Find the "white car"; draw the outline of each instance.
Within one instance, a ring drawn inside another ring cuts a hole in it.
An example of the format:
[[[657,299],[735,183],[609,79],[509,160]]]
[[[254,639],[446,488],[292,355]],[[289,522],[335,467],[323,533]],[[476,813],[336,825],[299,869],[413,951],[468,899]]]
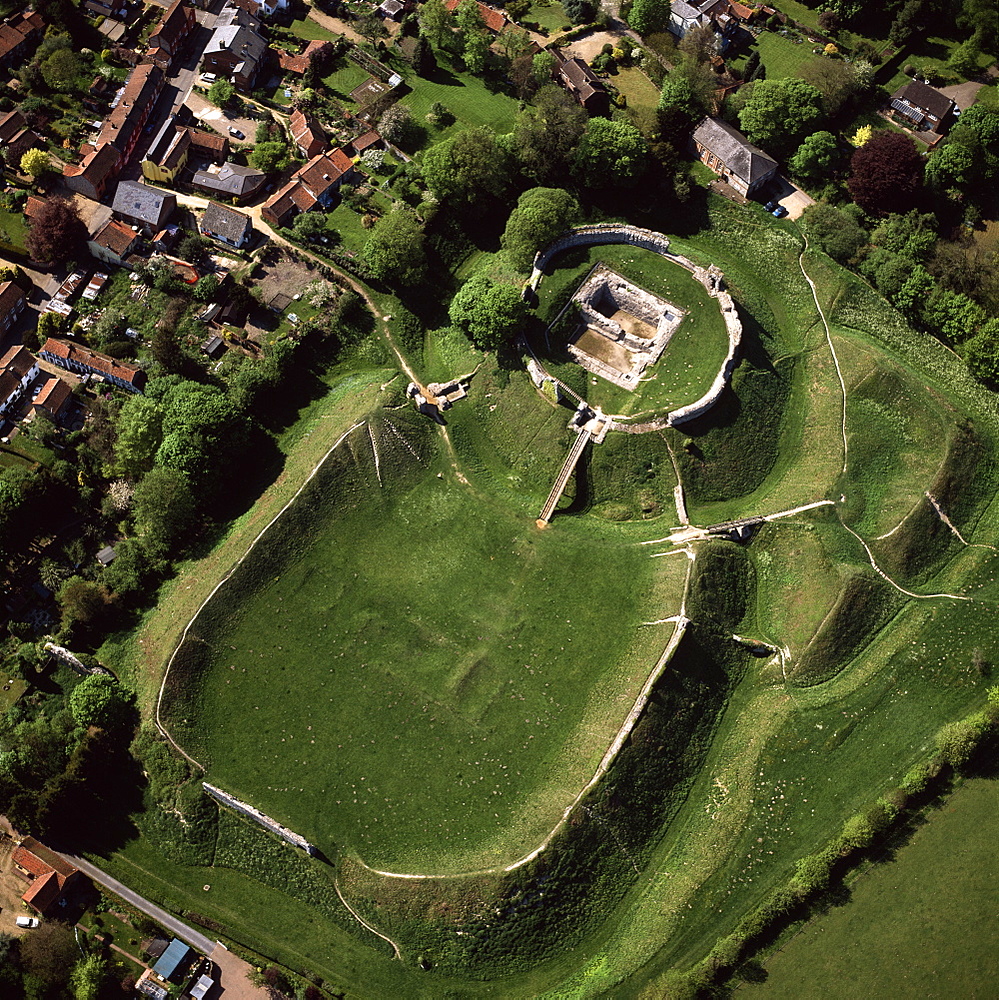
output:
[[[17,927],[32,929],[37,928],[40,924],[40,919],[24,916],[18,916],[15,922]]]

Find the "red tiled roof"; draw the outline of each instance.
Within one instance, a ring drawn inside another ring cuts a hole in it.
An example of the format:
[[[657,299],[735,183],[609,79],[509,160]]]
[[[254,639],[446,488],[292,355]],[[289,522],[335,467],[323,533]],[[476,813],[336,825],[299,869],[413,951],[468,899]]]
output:
[[[97,188],[119,165],[121,158],[121,153],[113,143],[107,142],[86,156],[80,165],[66,165],[63,169],[64,176],[83,176]]]
[[[103,248],[110,250],[120,257],[124,256],[137,238],[136,233],[128,226],[117,220],[111,220],[93,237],[92,242]]]
[[[45,26],[45,22],[39,13],[35,11],[21,13],[17,19],[12,18],[5,23],[0,24],[0,59],[5,58],[32,33],[43,30]]]
[[[41,353],[48,353],[60,358],[76,361],[99,373],[112,375],[129,383],[135,382],[136,376],[145,374],[137,367],[91,350],[85,346],[68,343],[48,338],[41,349]]]
[[[66,382],[58,378],[53,377],[47,381],[34,401],[33,405],[38,408],[43,408],[55,414],[60,412],[72,395],[72,391]]]
[[[0,143],[7,143],[19,132],[24,129],[26,124],[24,118],[18,110],[14,109],[0,117]]]
[[[479,12],[485,26],[490,30],[497,33],[501,32],[506,27],[507,21],[506,15],[499,11],[480,2],[477,2]],[[446,0],[445,5],[448,10],[453,13],[457,10],[461,0]]]
[[[8,350],[0,360],[0,372],[11,372],[19,379],[28,373],[36,360],[29,350],[20,345],[16,345]],[[0,308],[4,304],[2,300],[3,293],[0,291]]]
[[[185,7],[184,0],[176,0],[164,14],[157,27],[149,37],[149,43],[151,48],[165,44],[172,46],[185,34],[189,24],[188,17],[192,8]]]
[[[317,155],[295,173],[294,177],[307,187],[312,194],[317,197],[327,190],[352,168],[353,164],[343,149],[337,148],[329,153]]]
[[[359,137],[353,140],[351,144],[355,151],[359,154],[370,147],[382,141],[379,133],[375,130],[371,130]]]
[[[12,313],[19,301],[25,298],[23,291],[12,281],[0,282],[0,314],[5,314]],[[0,368],[5,367],[5,363],[12,352],[8,351],[4,358],[0,363]]]
[[[36,877],[21,897],[22,901],[33,907],[36,911],[43,913],[58,899],[62,892],[62,887],[59,875],[54,870],[49,870],[46,874]]]

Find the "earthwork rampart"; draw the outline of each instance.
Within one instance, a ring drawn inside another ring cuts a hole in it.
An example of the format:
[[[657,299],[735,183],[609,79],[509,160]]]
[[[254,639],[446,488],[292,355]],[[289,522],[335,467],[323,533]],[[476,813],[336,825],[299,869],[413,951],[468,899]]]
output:
[[[310,855],[316,855],[317,848],[300,835],[282,825],[257,809],[237,799],[228,793],[204,781],[203,786],[206,792],[218,801],[232,809],[250,818],[283,839],[290,844],[301,849]]]
[[[578,227],[565,233],[535,255],[533,270],[527,285],[534,292],[542,280],[544,268],[560,253],[573,247],[606,244],[627,244],[651,251],[688,270],[694,279],[703,284],[709,295],[717,300],[728,337],[728,353],[709,390],[699,399],[655,420],[640,424],[633,424],[616,420],[611,423],[611,429],[633,433],[641,433],[659,430],[699,417],[715,404],[727,386],[735,369],[743,330],[736,306],[731,296],[724,287],[722,273],[715,265],[705,268],[671,251],[668,237],[660,233],[624,224],[605,223]]]

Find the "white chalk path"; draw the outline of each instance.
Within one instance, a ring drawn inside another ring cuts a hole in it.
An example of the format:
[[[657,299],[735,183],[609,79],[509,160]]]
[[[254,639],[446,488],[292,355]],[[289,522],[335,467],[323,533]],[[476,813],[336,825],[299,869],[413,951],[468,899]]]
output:
[[[805,269],[803,263],[803,259],[808,247],[807,235],[801,234],[805,244],[799,256],[799,267],[812,292],[814,302],[823,324],[830,353],[834,362],[841,387],[842,395],[842,413],[843,473],[847,472],[848,452],[846,417],[847,394],[841,370],[832,340],[828,322],[819,302],[815,285]]]
[[[357,912],[345,899],[338,885],[336,878],[334,877],[333,884],[338,897],[343,905],[360,924],[373,934],[389,943],[394,951],[394,958],[401,961],[401,952],[396,942],[386,935],[376,929],[362,917]]]
[[[877,564],[871,551],[863,538],[841,520],[842,526],[859,541],[867,554],[870,564],[875,571],[894,588],[907,596],[917,599],[949,599],[965,601],[970,601],[974,599],[965,595],[958,595],[947,593],[919,594],[908,590],[902,587],[886,574]]]
[[[940,519],[965,546],[972,547],[980,547],[988,549],[994,552],[999,551],[993,546],[988,544],[968,542],[943,510],[937,499],[928,491],[925,491],[925,495],[938,515]]]

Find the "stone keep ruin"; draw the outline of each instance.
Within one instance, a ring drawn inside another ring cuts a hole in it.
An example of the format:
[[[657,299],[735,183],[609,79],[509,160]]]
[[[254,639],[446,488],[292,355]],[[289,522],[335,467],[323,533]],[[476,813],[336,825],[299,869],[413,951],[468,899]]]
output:
[[[581,366],[616,385],[632,391],[637,387],[645,370],[659,359],[686,313],[677,307],[628,281],[605,265],[598,264],[570,300],[579,317],[579,324],[569,338],[568,351]]]

